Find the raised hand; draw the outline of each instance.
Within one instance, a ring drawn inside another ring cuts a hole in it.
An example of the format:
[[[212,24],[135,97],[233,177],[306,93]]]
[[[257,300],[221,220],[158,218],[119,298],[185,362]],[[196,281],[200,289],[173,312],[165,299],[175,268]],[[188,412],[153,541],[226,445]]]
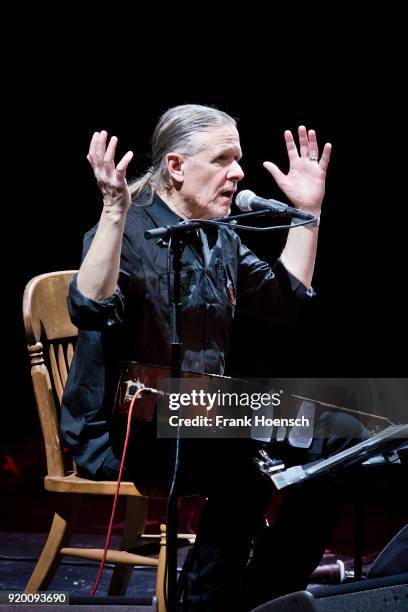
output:
[[[314,214],[319,215],[325,191],[325,180],[331,152],[331,144],[326,143],[320,160],[315,130],[306,131],[305,126],[299,126],[298,130],[300,150],[300,155],[290,130],[285,131],[285,139],[290,166],[287,176],[272,162],[266,161],[263,165],[271,174],[280,188],[297,208],[308,210]]]
[[[92,167],[99,187],[103,195],[104,203],[105,208],[114,210],[122,213],[127,211],[130,205],[131,198],[126,179],[126,174],[127,168],[133,156],[133,152],[129,151],[125,154],[116,166],[114,160],[116,148],[118,140],[116,136],[112,136],[107,146],[107,131],[102,131],[93,133],[87,158]]]

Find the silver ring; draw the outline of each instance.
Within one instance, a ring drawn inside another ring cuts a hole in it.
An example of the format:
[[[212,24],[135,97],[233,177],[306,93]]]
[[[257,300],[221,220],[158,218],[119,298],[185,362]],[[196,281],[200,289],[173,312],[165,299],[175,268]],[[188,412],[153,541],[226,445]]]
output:
[[[312,161],[318,161],[318,157],[310,156],[309,155],[309,159]]]

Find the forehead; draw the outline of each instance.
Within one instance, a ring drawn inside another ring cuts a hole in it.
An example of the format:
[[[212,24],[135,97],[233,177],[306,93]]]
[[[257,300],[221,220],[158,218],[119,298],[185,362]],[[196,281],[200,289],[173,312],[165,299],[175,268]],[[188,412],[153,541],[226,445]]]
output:
[[[197,132],[196,140],[199,146],[199,152],[212,151],[220,149],[233,147],[237,149],[238,153],[241,154],[240,140],[238,130],[232,125],[226,125],[222,126],[218,126],[210,129],[204,132]]]

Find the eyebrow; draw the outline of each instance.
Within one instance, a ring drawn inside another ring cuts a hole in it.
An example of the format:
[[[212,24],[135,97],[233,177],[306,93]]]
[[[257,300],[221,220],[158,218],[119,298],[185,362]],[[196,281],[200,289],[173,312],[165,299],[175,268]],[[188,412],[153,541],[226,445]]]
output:
[[[227,145],[227,146],[221,149],[214,155],[214,159],[215,159],[225,154],[230,153],[234,148],[234,152],[236,148],[235,145]],[[240,161],[243,157],[242,151],[243,150],[239,149],[240,152],[238,156],[238,161]]]

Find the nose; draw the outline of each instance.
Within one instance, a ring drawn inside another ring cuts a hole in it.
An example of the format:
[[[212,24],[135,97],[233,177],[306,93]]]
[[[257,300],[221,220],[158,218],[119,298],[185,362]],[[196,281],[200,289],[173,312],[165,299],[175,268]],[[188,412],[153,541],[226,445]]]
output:
[[[234,160],[234,161],[231,165],[228,171],[227,178],[232,179],[239,181],[243,179],[244,175],[242,168],[238,162],[238,161]]]

